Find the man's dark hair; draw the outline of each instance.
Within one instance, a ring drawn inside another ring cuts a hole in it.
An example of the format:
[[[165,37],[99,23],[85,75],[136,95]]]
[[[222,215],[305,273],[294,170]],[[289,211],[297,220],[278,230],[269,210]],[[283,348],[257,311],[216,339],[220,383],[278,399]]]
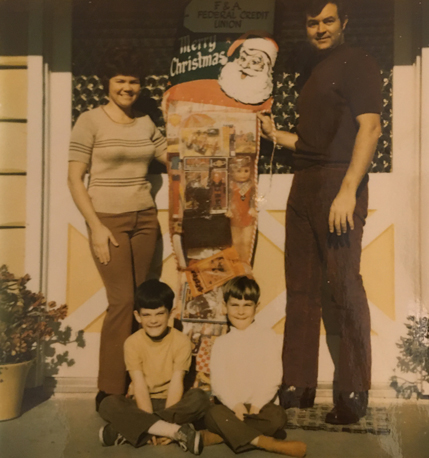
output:
[[[110,79],[118,75],[131,76],[138,78],[142,84],[144,78],[143,69],[143,63],[142,52],[137,49],[137,48],[129,46],[117,46],[108,50],[102,62],[98,72],[102,80],[103,86],[108,94],[108,83]]]
[[[237,276],[226,283],[223,287],[223,294],[224,302],[226,303],[230,297],[238,299],[243,299],[252,301],[256,304],[258,303],[260,295],[260,290],[259,286],[255,280],[246,276]]]
[[[151,279],[144,282],[136,289],[135,298],[135,308],[138,312],[142,309],[156,309],[164,306],[169,312],[172,310],[174,298],[174,293],[168,285],[155,279]]]
[[[343,0],[308,0],[305,5],[304,14],[305,12],[305,19],[307,19],[307,16],[315,17],[318,16],[327,4],[331,3],[337,6],[338,14],[340,20],[342,24],[343,24],[348,15],[347,16],[346,2]]]

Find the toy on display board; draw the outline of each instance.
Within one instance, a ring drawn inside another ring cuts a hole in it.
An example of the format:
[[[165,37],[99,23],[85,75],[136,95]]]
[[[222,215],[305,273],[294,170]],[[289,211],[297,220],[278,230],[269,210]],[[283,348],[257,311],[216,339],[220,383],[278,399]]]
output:
[[[209,389],[208,363],[210,358],[211,341],[226,330],[226,319],[221,310],[223,283],[238,275],[250,274],[257,227],[257,167],[259,151],[259,127],[256,112],[270,111],[272,103],[272,71],[279,48],[270,35],[273,29],[274,1],[248,0],[229,1],[193,0],[186,7],[183,27],[180,31],[171,65],[168,88],[164,95],[163,104],[168,146],[169,198],[169,217],[171,238],[180,277],[181,289],[177,306],[178,316],[197,348],[197,385]],[[193,325],[205,324],[204,333],[195,330]]]

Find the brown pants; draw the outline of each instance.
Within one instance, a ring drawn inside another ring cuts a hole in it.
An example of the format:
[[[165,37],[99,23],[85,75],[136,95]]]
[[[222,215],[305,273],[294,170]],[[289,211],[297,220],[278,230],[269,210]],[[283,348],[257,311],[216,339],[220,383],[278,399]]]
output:
[[[101,264],[94,254],[91,243],[90,243],[92,254],[106,289],[108,302],[108,306],[101,333],[98,384],[98,389],[111,394],[125,394],[126,373],[123,350],[123,345],[127,337],[131,334],[133,319],[134,295],[135,287],[139,285],[146,279],[154,252],[159,230],[156,208],[152,208],[147,210],[117,214],[98,213],[98,217],[105,226],[110,229],[119,245],[117,248],[110,243],[110,262],[106,265]]]
[[[108,396],[101,402],[99,412],[103,419],[112,424],[113,428],[120,433],[135,447],[139,447],[145,444],[151,438],[147,433],[151,426],[161,419],[168,422],[181,425],[202,419],[211,405],[208,395],[203,391],[199,389],[190,389],[179,402],[170,407],[165,408],[166,399],[152,399],[152,404],[154,413],[148,413],[138,408],[135,401],[124,396]]]
[[[287,417],[283,408],[270,402],[261,408],[259,414],[246,415],[243,422],[237,418],[234,412],[222,404],[214,404],[207,413],[204,419],[208,430],[221,436],[225,442],[234,452],[239,453],[246,451],[255,449],[256,447],[249,443],[259,435],[273,436],[276,432],[285,428],[287,421]]]
[[[368,204],[368,194],[367,177],[364,178],[357,192],[356,208],[354,214],[354,230],[340,236],[329,233],[328,222],[330,207],[339,190],[346,171],[346,168],[314,166],[295,173],[287,207],[286,220],[286,273],[287,299],[285,332],[283,354],[284,385],[306,388],[315,388],[317,384],[321,311],[322,279],[326,274],[330,297],[339,324],[338,390],[347,392],[366,391],[370,388],[371,374],[370,317],[367,300],[360,273],[361,245]]]

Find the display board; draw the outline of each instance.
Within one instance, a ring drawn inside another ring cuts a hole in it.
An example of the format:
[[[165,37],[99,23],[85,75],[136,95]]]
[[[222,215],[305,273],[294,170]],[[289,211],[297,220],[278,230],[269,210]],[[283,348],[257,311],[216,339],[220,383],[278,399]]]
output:
[[[271,36],[274,17],[274,1],[262,2],[255,0],[226,1],[192,0],[185,10],[183,27],[180,31],[171,63],[168,88],[164,95],[163,104],[168,147],[169,197],[169,217],[171,237],[180,277],[178,317],[183,321],[184,331],[194,340],[198,374],[196,386],[208,386],[210,346],[214,338],[225,330],[226,318],[221,311],[223,284],[235,276],[252,273],[251,265],[257,227],[257,185],[259,146],[259,126],[256,112],[270,111],[272,103],[272,72],[277,56],[278,46]]]

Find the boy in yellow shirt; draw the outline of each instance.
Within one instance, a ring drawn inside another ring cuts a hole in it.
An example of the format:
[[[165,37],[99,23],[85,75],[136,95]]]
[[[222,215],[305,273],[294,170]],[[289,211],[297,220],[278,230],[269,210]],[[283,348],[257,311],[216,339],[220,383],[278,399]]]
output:
[[[203,448],[203,442],[200,433],[194,429],[192,422],[203,418],[210,405],[208,397],[202,390],[192,389],[184,394],[183,379],[191,364],[191,343],[188,337],[179,331],[167,326],[175,295],[169,286],[157,280],[148,280],[137,287],[134,314],[137,321],[141,324],[142,328],[127,339],[124,345],[125,363],[133,384],[133,398],[117,395],[111,395],[102,400],[99,410],[100,415],[109,423],[100,430],[100,441],[104,446],[119,445],[127,442],[136,447],[144,446],[154,435],[161,444],[175,441],[185,450],[199,456]]]

